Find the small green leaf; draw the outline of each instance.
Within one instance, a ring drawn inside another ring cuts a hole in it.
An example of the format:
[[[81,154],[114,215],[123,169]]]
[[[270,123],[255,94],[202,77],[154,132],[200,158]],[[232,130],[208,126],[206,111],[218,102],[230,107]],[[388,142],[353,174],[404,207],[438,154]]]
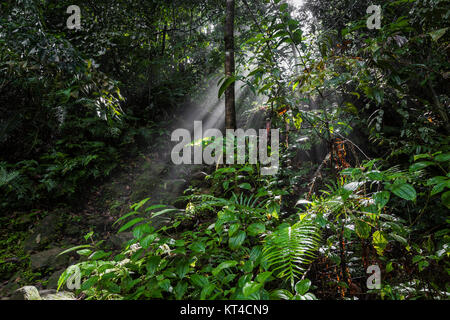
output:
[[[94,276],[85,281],[81,286],[81,290],[87,290],[91,288],[99,281],[100,277],[98,276]]]
[[[247,297],[257,292],[263,287],[263,283],[260,283],[251,281],[246,283],[245,284],[243,288],[243,293],[245,297]]]
[[[373,238],[372,243],[377,252],[380,256],[382,256],[384,251],[387,246],[388,242],[387,240],[380,231],[375,231],[372,237]]]
[[[434,186],[431,192],[431,196],[433,196],[443,191],[447,186],[447,181],[442,181],[444,182],[440,182]]]
[[[244,184],[240,184],[239,187],[239,188],[243,189],[250,190],[252,189],[251,185],[248,183],[242,183]]]
[[[308,291],[309,290],[311,285],[311,281],[308,279],[304,279],[300,281],[295,285],[295,289],[297,293],[297,294],[301,295],[305,295]]]
[[[369,238],[371,229],[371,226],[367,224],[367,223],[363,221],[357,220],[355,223],[355,231],[358,236],[362,239],[366,239]]]
[[[441,176],[437,176],[432,178],[431,178],[427,181],[426,186],[430,186],[435,185],[444,181],[447,181],[448,179],[447,177]]]
[[[445,34],[448,29],[448,27],[446,28],[444,28],[433,31],[428,33],[431,37],[434,40],[432,41],[437,41]]]
[[[429,166],[434,165],[434,163],[430,161],[425,161],[421,162],[418,162],[410,166],[409,170],[412,172],[413,172],[424,169],[425,168]]]
[[[270,294],[270,295],[272,299],[278,299],[287,300],[291,300],[293,297],[292,293],[287,290],[283,289],[279,289],[274,291]]]
[[[262,223],[253,223],[247,228],[248,234],[251,236],[255,236],[264,233],[266,230],[265,225]]]
[[[93,250],[87,249],[81,249],[83,250],[78,250],[77,253],[82,256],[87,256],[91,255],[92,251]]]
[[[197,286],[200,287],[204,287],[208,285],[209,285],[209,281],[205,276],[197,274],[193,274],[190,278],[192,283]]]
[[[444,153],[446,154],[441,154],[435,157],[435,160],[439,162],[446,162],[450,161],[450,153]]]

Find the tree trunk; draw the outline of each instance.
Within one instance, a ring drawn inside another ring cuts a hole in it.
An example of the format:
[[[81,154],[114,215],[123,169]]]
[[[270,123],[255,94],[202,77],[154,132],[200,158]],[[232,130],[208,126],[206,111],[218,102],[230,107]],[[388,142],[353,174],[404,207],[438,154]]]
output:
[[[235,4],[235,0],[227,0],[226,13],[225,38],[225,73],[227,77],[233,76],[235,71],[234,42],[234,26]],[[225,125],[226,129],[236,129],[235,99],[235,84],[234,82],[226,89],[225,96]]]

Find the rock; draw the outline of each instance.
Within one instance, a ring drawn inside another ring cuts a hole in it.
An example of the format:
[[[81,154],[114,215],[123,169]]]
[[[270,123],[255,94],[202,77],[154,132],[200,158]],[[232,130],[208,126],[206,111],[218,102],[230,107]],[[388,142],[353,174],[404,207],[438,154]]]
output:
[[[125,232],[121,233],[115,234],[108,239],[106,244],[110,247],[114,248],[115,249],[122,249],[127,242],[134,238],[133,234],[130,232]]]
[[[83,232],[80,230],[80,226],[78,224],[72,223],[74,224],[68,224],[65,229],[64,232],[65,235],[72,236],[81,236],[79,235]]]
[[[26,239],[24,245],[24,249],[29,252],[39,250],[45,247],[56,239],[60,233],[60,230],[64,224],[64,215],[60,212],[53,212],[41,220],[34,229],[30,236]]]
[[[176,193],[180,191],[183,191],[184,189],[187,185],[188,184],[186,180],[182,179],[176,179],[172,180],[168,180],[164,181],[163,186],[164,190],[167,190]]]
[[[148,162],[143,168],[145,171],[154,175],[157,176],[161,175],[166,169],[167,168],[167,164],[162,162]]]
[[[57,292],[57,290],[55,289],[47,289],[45,290],[40,290],[39,293],[41,296],[42,297],[43,297],[50,294],[56,294]]]
[[[11,298],[11,300],[43,300],[39,293],[38,289],[36,287],[32,286],[25,286],[15,291],[15,292]]]
[[[0,289],[0,296],[9,296],[13,294],[14,294],[14,292],[20,288],[20,285],[15,281],[17,278],[17,276],[13,276],[8,283]]]
[[[49,277],[46,288],[49,289],[57,289],[58,285],[58,282],[60,277],[65,270],[66,269],[62,269],[55,272]]]
[[[44,300],[77,300],[74,294],[70,292],[65,292],[59,292],[52,294],[43,295],[42,298]]]
[[[57,292],[54,290],[46,290],[39,292],[37,288],[33,286],[27,286],[17,290],[11,298],[11,300],[77,300],[74,294],[70,292]]]
[[[37,270],[50,267],[55,269],[59,269],[63,267],[67,266],[70,260],[70,255],[58,255],[65,250],[58,248],[54,248],[45,251],[34,254],[30,256],[32,270]]]

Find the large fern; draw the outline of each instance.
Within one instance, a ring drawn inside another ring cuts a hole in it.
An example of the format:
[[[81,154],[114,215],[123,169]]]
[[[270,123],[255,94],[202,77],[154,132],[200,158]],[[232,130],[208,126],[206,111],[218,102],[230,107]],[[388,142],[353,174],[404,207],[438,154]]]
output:
[[[289,226],[279,229],[267,237],[263,251],[263,257],[269,268],[280,278],[289,280],[292,286],[294,286],[295,279],[301,277],[305,272],[307,265],[313,262],[317,250],[319,246],[320,238],[320,231],[317,225],[309,219],[304,219],[291,226]]]

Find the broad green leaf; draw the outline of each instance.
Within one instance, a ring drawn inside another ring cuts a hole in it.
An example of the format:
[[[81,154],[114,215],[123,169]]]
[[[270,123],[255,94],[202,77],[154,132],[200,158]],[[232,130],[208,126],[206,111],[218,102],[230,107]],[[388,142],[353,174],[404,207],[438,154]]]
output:
[[[380,171],[374,170],[367,173],[367,177],[371,180],[378,181],[383,181],[384,176],[383,175]]]
[[[144,236],[150,234],[152,231],[152,229],[148,223],[145,223],[138,226],[133,229],[133,235],[136,239],[140,239]]]
[[[200,299],[203,300],[209,297],[213,292],[215,288],[215,286],[214,284],[210,284],[206,286],[202,289],[202,290]]]
[[[197,253],[205,253],[206,249],[205,245],[203,243],[199,242],[196,242],[189,246],[189,248],[194,252]]]
[[[183,279],[189,271],[190,269],[190,262],[184,259],[177,263],[176,270],[176,274],[180,277],[178,278]]]
[[[229,236],[230,237],[231,237],[239,230],[240,226],[240,224],[238,223],[233,223],[235,224],[231,224],[228,232]]]
[[[246,283],[245,284],[243,288],[243,293],[245,297],[247,297],[257,292],[263,287],[263,283],[260,283],[251,281]]]
[[[272,272],[265,272],[258,274],[255,280],[260,283],[262,283],[266,282],[266,280],[270,278],[272,274]]]
[[[239,263],[237,261],[231,260],[229,261],[222,262],[219,266],[214,269],[213,268],[212,274],[215,276],[217,276],[222,270],[230,268],[235,266]]]
[[[81,286],[81,290],[87,290],[91,288],[99,281],[100,277],[98,276],[94,276],[83,282]]]
[[[190,278],[192,283],[197,286],[200,287],[204,287],[208,285],[209,285],[209,281],[205,276],[197,274],[193,274]]]
[[[236,76],[231,76],[227,78],[221,86],[219,90],[218,96],[219,100],[221,97],[230,85],[231,85],[237,80]]]
[[[229,238],[229,245],[230,249],[235,250],[242,246],[246,238],[246,234],[245,232],[241,230],[240,232],[239,230],[235,236]]]
[[[308,291],[309,290],[311,285],[311,281],[308,279],[304,279],[300,281],[295,285],[295,289],[297,293],[297,294],[301,295],[305,295]]]
[[[280,289],[273,291],[270,295],[272,299],[274,299],[291,300],[293,297],[292,293],[287,290],[283,289]]]
[[[265,225],[262,223],[252,223],[247,229],[249,235],[252,236],[256,236],[256,235],[264,233],[266,230]]]
[[[412,172],[413,172],[424,169],[425,168],[434,164],[433,162],[429,161],[424,161],[422,162],[418,162],[410,166],[409,170]]]
[[[119,233],[120,233],[130,228],[138,223],[143,221],[145,219],[143,218],[135,218],[127,223],[123,226],[122,226],[118,232]]]
[[[445,34],[448,29],[448,27],[446,28],[444,28],[433,31],[428,33],[431,37],[434,40],[432,41],[437,41]]]
[[[148,249],[150,246],[154,241],[157,237],[157,234],[151,234],[146,236],[142,239],[140,241],[141,246],[145,249]]]
[[[416,161],[422,159],[430,159],[431,157],[431,155],[429,154],[418,154],[420,155],[415,155],[414,157],[414,161]]]
[[[444,181],[437,183],[433,188],[431,192],[431,196],[433,196],[441,192],[447,187],[448,183],[447,181]]]
[[[149,274],[152,275],[155,273],[158,268],[161,261],[161,257],[159,256],[151,256],[147,261],[146,268]]]
[[[390,192],[386,191],[381,191],[383,192],[379,192],[375,193],[373,197],[375,201],[375,205],[376,203],[379,209],[380,209],[384,208],[389,201],[390,197]]]
[[[394,194],[403,199],[412,201],[415,200],[417,195],[415,190],[414,187],[409,184],[405,183],[400,183],[402,184],[394,184],[391,186],[391,190]]]
[[[363,221],[357,220],[355,223],[355,231],[358,236],[362,239],[366,239],[369,238],[371,230],[371,226],[365,222]]]
[[[390,233],[389,235],[395,240],[401,243],[406,246],[408,245],[408,243],[406,239],[399,235],[394,233]]]
[[[439,162],[446,162],[450,161],[450,153],[444,153],[446,154],[441,154],[435,157],[435,160]]]
[[[250,190],[252,189],[251,185],[248,183],[242,183],[244,184],[240,184],[239,187],[239,188],[243,189]]]
[[[437,185],[437,184],[448,180],[448,178],[443,176],[438,176],[431,178],[427,181],[426,185],[428,186]]]
[[[378,255],[382,256],[387,246],[388,242],[387,240],[382,233],[383,232],[377,231],[373,233],[372,239],[373,237],[372,243],[378,254]]]

